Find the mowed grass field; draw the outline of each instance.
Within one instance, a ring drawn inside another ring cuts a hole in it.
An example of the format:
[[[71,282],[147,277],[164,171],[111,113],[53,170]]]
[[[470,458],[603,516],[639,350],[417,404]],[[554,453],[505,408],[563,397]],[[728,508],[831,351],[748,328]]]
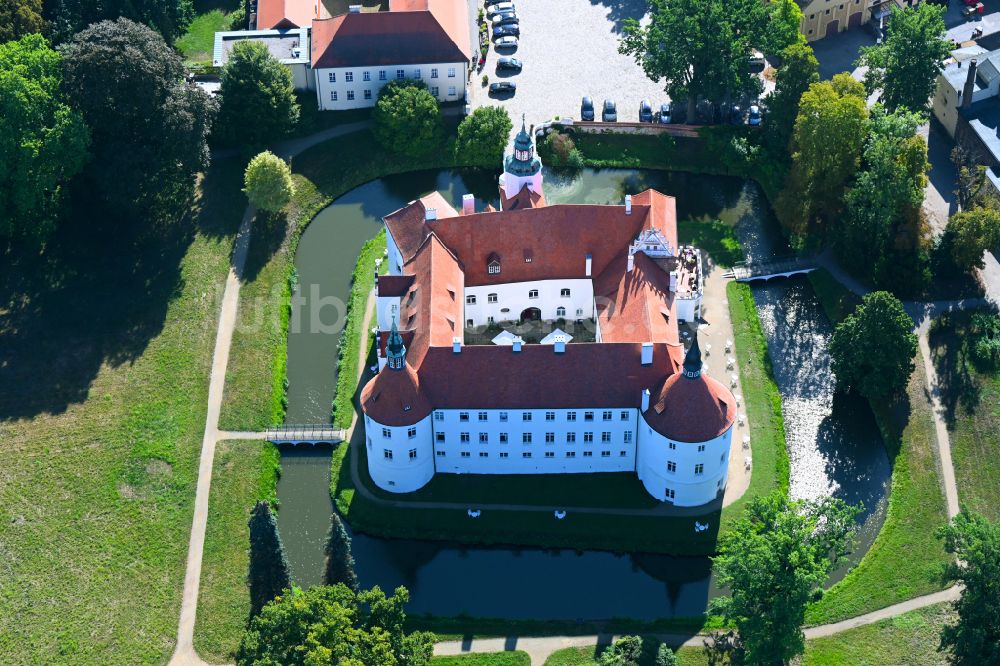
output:
[[[234,235],[247,202],[241,192],[242,165],[232,161],[215,165],[201,182],[201,195],[190,219],[171,223],[139,240],[122,229],[99,229],[100,221],[79,216],[63,226],[42,256],[11,252],[0,258],[0,662],[6,664],[165,664],[174,647],[206,407],[209,372],[221,296]]]

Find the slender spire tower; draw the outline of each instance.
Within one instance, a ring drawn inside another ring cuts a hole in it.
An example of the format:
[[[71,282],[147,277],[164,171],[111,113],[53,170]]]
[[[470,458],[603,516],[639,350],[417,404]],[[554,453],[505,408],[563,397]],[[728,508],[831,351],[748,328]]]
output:
[[[504,171],[501,181],[507,197],[512,199],[525,185],[533,192],[542,193],[542,163],[535,153],[532,138],[526,127],[525,118],[522,114],[522,126],[514,140],[513,149],[505,154],[504,165]]]

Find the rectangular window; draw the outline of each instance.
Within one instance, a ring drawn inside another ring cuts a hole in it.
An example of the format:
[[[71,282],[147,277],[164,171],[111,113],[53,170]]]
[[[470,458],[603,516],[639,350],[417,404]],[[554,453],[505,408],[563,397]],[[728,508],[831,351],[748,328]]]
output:
[[[698,446],[698,452],[704,452],[705,450],[705,444],[704,446],[703,444]]]
[[[590,451],[588,450],[583,452],[583,457],[592,457],[593,455],[593,451]]]
[[[328,75],[328,80],[331,84],[336,82],[336,76],[335,72],[330,72]]]
[[[554,451],[546,451],[545,454],[545,458],[554,458],[555,454]]]
[[[355,98],[355,94],[353,90],[349,90],[348,92],[347,90],[347,100],[352,102]]]
[[[522,433],[522,443],[526,444],[530,444],[532,441],[532,433],[528,432],[526,433]]]
[[[522,452],[522,458],[529,459],[532,457],[532,453],[527,451],[526,452]]]
[[[499,457],[503,459],[507,458],[509,457],[509,453],[505,451],[503,451],[499,453]]]
[[[612,412],[609,410],[605,410],[602,414],[602,420],[605,421],[610,421],[612,418]]]
[[[479,442],[482,444],[487,444],[489,440],[488,433],[484,432],[480,432],[479,435]]]
[[[568,298],[571,294],[571,290],[567,288],[564,288],[560,290],[560,296],[564,298]]]
[[[446,453],[445,451],[441,450],[437,450],[436,452],[436,456],[439,457],[445,457]]]
[[[438,86],[432,86],[430,89],[431,94],[436,98],[440,95]]]
[[[448,68],[448,77],[453,79],[456,75],[456,69],[452,67]]]
[[[594,441],[594,437],[593,432],[585,432],[584,435],[584,442],[587,443],[591,443]]]
[[[330,97],[332,102],[333,101],[338,101],[338,92],[336,91],[331,91]]]
[[[569,411],[571,412],[567,412],[567,421],[576,421],[576,412],[574,411]]]
[[[499,433],[499,440],[501,444],[506,444],[508,441],[508,433],[504,432],[500,432],[502,433]]]
[[[399,79],[404,79],[405,77],[405,71],[402,69],[397,69],[396,72],[396,78]]]
[[[530,412],[522,412],[522,421],[527,422],[533,421],[532,420],[532,413]]]
[[[669,442],[668,447],[671,450],[676,450],[676,443],[672,442]]]
[[[449,86],[448,91],[448,95],[450,96],[454,96],[458,93],[455,86]]]
[[[575,458],[577,452],[573,451],[568,451],[564,454],[566,458]]]
[[[611,441],[611,433],[606,431],[601,433],[601,439],[602,443],[606,443]]]
[[[352,71],[349,71],[345,72],[345,81],[348,82],[353,82],[354,78],[353,73]]]
[[[417,458],[417,449],[414,448],[409,450],[409,460],[413,460]]]
[[[407,436],[412,439],[416,437],[417,431],[416,427],[410,427],[407,431]]]
[[[391,439],[391,429],[389,428],[382,428],[382,434],[383,438],[387,439]]]
[[[547,432],[545,435],[545,443],[550,444],[554,443],[555,439],[555,433],[551,432]]]
[[[474,295],[470,295],[466,296],[466,304],[468,305],[472,305],[476,304],[476,296]]]
[[[380,70],[379,73],[379,77],[378,77],[380,81],[384,81],[387,80],[387,74],[386,70]]]
[[[462,432],[461,434],[460,432],[460,441],[463,443],[468,443],[470,440],[470,433],[466,432]]]
[[[499,420],[502,422],[507,422],[508,420],[508,413],[505,411],[501,411],[499,414]]]
[[[479,413],[478,411],[478,419],[480,422],[484,422],[488,420],[488,413],[484,411],[480,411]]]
[[[675,497],[675,492],[673,489],[667,488],[665,492],[665,497],[668,499],[673,500]]]
[[[627,451],[623,450],[622,449],[619,453],[620,457],[627,457]]]
[[[584,414],[584,420],[587,421],[593,421],[594,419],[594,412],[590,411],[586,411]]]
[[[440,443],[444,443],[446,441],[444,432],[437,432],[436,435],[436,441]]]
[[[611,453],[610,451],[606,450],[601,452],[601,457],[604,458],[610,457]]]
[[[697,475],[703,474],[704,469],[704,465],[700,463],[695,465],[694,473]]]
[[[438,78],[438,69],[436,68],[432,68],[431,71],[431,78],[433,79]]]
[[[471,457],[471,452],[467,451],[461,451],[459,455],[463,458],[467,458]]]
[[[620,420],[623,421],[628,421],[629,419],[629,413],[626,411],[621,411],[620,414]]]
[[[554,421],[555,419],[555,412],[549,411],[548,410],[545,414],[545,420],[548,421]]]
[[[384,452],[384,458],[391,461],[393,457],[393,453],[392,451],[388,449],[384,449],[383,454]]]
[[[437,411],[435,412],[434,413],[434,417],[433,417],[435,421],[442,421],[444,420],[444,416],[443,412]]]
[[[487,458],[489,457],[489,453],[486,451],[480,451],[479,453],[479,457],[482,458]]]
[[[724,451],[720,456],[720,463],[724,462],[725,460],[726,455]]]
[[[460,412],[459,415],[460,422],[468,422],[469,420],[469,413],[467,412]]]
[[[419,69],[415,69],[414,72],[414,79],[421,79],[421,70]]]
[[[576,441],[576,433],[574,432],[570,432],[566,433],[566,442],[569,443],[575,443]]]
[[[497,303],[498,301],[498,294],[494,293],[490,293],[492,294],[488,294],[488,303]]]
[[[674,461],[667,461],[667,471],[671,473],[675,473],[676,471],[676,462]]]
[[[365,91],[364,89],[364,95],[363,95],[365,100],[371,100],[372,98],[372,92],[370,89],[366,89]]]
[[[633,435],[632,431],[626,431],[624,434],[624,442],[627,443],[631,443],[633,440]]]
[[[528,295],[529,299],[536,299],[540,296],[538,290],[532,289],[531,291],[530,289]]]
[[[371,81],[371,75],[370,71],[364,71],[363,74],[363,81],[367,82]]]

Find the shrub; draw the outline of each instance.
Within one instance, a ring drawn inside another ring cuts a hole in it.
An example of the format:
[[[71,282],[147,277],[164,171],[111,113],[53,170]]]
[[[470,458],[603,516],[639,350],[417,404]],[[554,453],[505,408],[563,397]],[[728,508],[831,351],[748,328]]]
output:
[[[245,191],[251,204],[257,208],[273,212],[281,210],[291,199],[294,192],[290,169],[286,162],[279,157],[268,151],[264,151],[252,159],[245,170]]]
[[[992,313],[975,313],[972,318],[972,338],[970,346],[970,351],[973,362],[978,366],[984,369],[995,369],[1000,367],[1000,316]]]
[[[581,152],[577,149],[571,135],[553,132],[546,136],[545,143],[549,153],[552,157],[552,166],[557,166],[579,168],[583,166],[583,157]]]

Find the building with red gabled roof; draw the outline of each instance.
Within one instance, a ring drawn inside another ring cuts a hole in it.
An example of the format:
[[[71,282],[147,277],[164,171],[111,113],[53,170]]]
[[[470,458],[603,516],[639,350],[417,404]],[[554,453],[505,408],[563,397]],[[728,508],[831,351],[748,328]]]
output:
[[[523,124],[498,179],[502,209],[478,212],[467,194],[460,213],[435,192],[386,215],[388,274],[376,278],[379,372],[362,389],[360,401],[364,416],[369,473],[377,486],[392,492],[413,492],[439,473],[520,474],[634,472],[652,496],[684,507],[714,502],[725,491],[737,404],[731,390],[702,372],[697,338],[686,353],[677,331],[680,320],[698,320],[703,296],[700,252],[677,242],[675,200],[651,189],[627,198],[624,206],[547,204],[542,191],[542,166]],[[514,335],[515,324],[540,320],[552,331],[539,342]],[[560,327],[572,328],[583,341],[576,341]]]

